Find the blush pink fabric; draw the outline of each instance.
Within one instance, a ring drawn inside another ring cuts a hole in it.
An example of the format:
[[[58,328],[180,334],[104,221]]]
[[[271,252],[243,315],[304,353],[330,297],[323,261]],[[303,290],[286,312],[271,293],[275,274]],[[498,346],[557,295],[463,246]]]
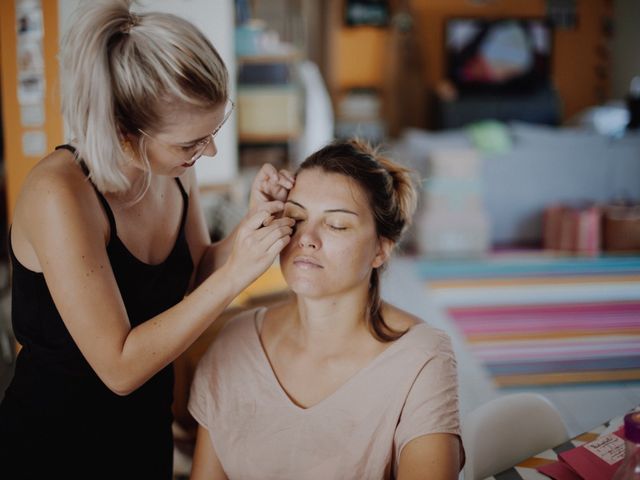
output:
[[[242,313],[227,324],[199,363],[191,389],[189,411],[200,424],[207,428],[222,466],[230,479],[387,479],[394,478],[401,450],[412,439],[429,433],[449,433],[460,436],[456,365],[449,338],[445,333],[426,324],[415,325],[333,393],[312,407],[302,408],[294,403],[280,385],[261,344],[259,333],[266,307]]]

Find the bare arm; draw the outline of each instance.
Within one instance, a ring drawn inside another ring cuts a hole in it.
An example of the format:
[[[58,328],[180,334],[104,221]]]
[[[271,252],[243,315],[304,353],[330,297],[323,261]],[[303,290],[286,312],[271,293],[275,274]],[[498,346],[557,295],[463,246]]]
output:
[[[398,480],[457,480],[460,467],[459,438],[453,434],[439,433],[420,436],[408,442],[402,450],[400,456],[398,472]]]
[[[227,477],[218,458],[217,454],[213,446],[208,430],[200,425],[198,429],[190,479],[193,480],[227,480]]]
[[[199,286],[204,281],[213,273],[222,267],[228,260],[233,249],[240,224],[233,229],[233,230],[227,237],[211,245],[205,225],[202,229],[203,233],[199,235],[199,241],[197,242],[201,247],[198,255],[193,255],[193,257],[199,259],[196,264],[194,283],[194,287]],[[283,210],[284,203],[279,202],[271,202],[262,206],[263,211],[268,212],[273,216]],[[245,219],[249,218],[252,214],[248,214]],[[193,194],[197,197],[197,192]],[[190,211],[192,207],[190,204]]]
[[[286,170],[277,171],[271,164],[264,164],[252,182],[248,217],[260,210],[266,210],[275,215],[282,211],[283,203],[286,199],[289,191],[293,186],[295,180],[293,175]],[[200,205],[199,194],[196,188],[191,188],[190,197],[193,208],[190,208],[195,218],[193,220],[197,230],[198,241],[201,246],[201,253],[197,255],[198,260],[195,282],[196,287],[207,277],[225,263],[231,252],[237,232],[237,227],[225,238],[213,244],[209,244],[207,229],[204,223]],[[190,179],[191,185],[195,185],[194,177]]]
[[[109,388],[119,394],[128,394],[177,357],[206,329],[236,295],[270,266],[277,254],[289,241],[291,220],[281,219],[264,228],[258,228],[269,215],[262,210],[248,219],[238,228],[233,248],[225,264],[182,301],[168,310],[132,329],[105,249],[105,233],[96,198],[88,182],[72,182],[56,174],[33,179],[20,200],[16,216],[17,226],[35,253],[56,306],[73,339],[93,369]]]

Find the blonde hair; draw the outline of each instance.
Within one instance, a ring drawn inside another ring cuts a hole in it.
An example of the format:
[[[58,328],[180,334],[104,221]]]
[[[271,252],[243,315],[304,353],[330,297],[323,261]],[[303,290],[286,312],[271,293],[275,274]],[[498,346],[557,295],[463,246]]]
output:
[[[367,197],[375,223],[377,235],[391,240],[394,244],[398,242],[411,223],[417,205],[416,174],[411,170],[382,155],[378,149],[361,140],[351,140],[334,142],[311,155],[299,166],[298,172],[310,169],[319,169],[325,172],[342,174],[352,179],[360,186]],[[372,271],[369,286],[369,324],[372,332],[380,341],[391,341],[400,337],[405,332],[397,332],[389,327],[382,316],[379,277],[380,267]]]
[[[121,168],[130,161],[122,142],[126,133],[137,137],[136,149],[144,165],[145,175],[138,189],[136,199],[142,197],[149,185],[150,175],[144,135],[140,135],[140,130],[148,132],[159,129],[163,123],[162,106],[184,103],[201,108],[210,108],[227,101],[228,71],[217,51],[201,32],[189,22],[171,14],[151,12],[138,14],[131,11],[132,0],[102,0],[88,2],[76,11],[71,27],[63,39],[61,59],[63,86],[62,110],[77,150],[77,158],[83,159],[89,169],[91,179],[101,192],[126,193],[132,186]]]

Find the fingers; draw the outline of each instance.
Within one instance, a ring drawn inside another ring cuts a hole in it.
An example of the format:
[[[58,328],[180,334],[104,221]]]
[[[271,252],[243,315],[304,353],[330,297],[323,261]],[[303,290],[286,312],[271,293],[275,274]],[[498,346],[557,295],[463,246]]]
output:
[[[272,165],[268,163],[262,164],[262,166],[256,177],[262,180],[266,179],[270,179],[275,182],[277,182],[278,176],[278,172],[276,168]]]
[[[285,235],[290,237],[293,233],[293,226],[295,225],[295,221],[287,217],[271,220],[269,225],[264,227],[265,228],[260,229],[260,234],[258,237],[259,241],[265,241],[265,239],[272,238],[271,242],[276,240],[275,239]]]
[[[285,236],[280,238],[276,241],[267,249],[267,253],[274,256],[274,258],[278,254],[289,244],[291,240],[291,236]]]
[[[266,210],[261,209],[248,217],[245,221],[244,225],[247,229],[252,230],[256,230],[271,222],[274,217],[270,212]]]
[[[271,216],[279,213],[283,211],[284,207],[284,202],[277,200],[270,201],[260,204],[259,210],[268,212]]]
[[[278,172],[274,166],[267,163],[268,164],[263,164],[260,170],[255,177],[253,183],[253,188],[262,189],[266,185],[271,184],[269,183],[277,184],[279,176]]]
[[[293,174],[285,169],[280,169],[278,179],[278,184],[290,191],[293,187],[295,182],[295,178]]]
[[[237,232],[232,251],[228,261],[239,274],[249,281],[253,281],[271,265],[278,254],[290,243],[296,221],[288,217],[275,218],[272,212],[278,212],[282,207],[282,202],[269,202],[264,204],[265,208],[261,208],[253,214],[247,215]]]
[[[253,185],[253,189],[267,198],[284,200],[288,191],[292,188],[295,182],[295,177],[292,173],[285,169],[277,170],[272,164],[264,164],[256,176]]]
[[[293,232],[292,226],[285,224],[276,225],[274,221],[274,225],[269,227],[269,231],[265,232],[264,237],[260,240],[260,244],[265,250],[268,255],[274,256],[280,252],[291,240],[291,236]]]
[[[279,172],[280,176],[288,179],[290,182],[295,183],[295,175],[291,172],[285,169],[281,169]]]
[[[269,212],[270,216],[263,220],[262,224],[258,228],[264,227],[270,225],[273,219],[280,218],[282,213],[284,210],[284,203],[280,201],[272,201],[270,202],[265,202],[259,206],[259,210]]]
[[[277,201],[271,201],[273,202],[268,202],[261,205],[259,210],[246,218],[245,223],[246,227],[250,230],[256,230],[261,228],[270,226],[274,223],[278,224],[275,226],[284,225],[294,226],[295,222],[294,220],[288,217],[279,217],[278,214],[282,212],[284,208],[284,203]]]
[[[267,181],[272,183],[281,185],[288,189],[292,188],[292,187],[295,182],[295,177],[292,173],[285,169],[278,170],[272,165],[267,163],[262,166],[260,172],[258,173],[257,178],[260,178],[262,182]]]

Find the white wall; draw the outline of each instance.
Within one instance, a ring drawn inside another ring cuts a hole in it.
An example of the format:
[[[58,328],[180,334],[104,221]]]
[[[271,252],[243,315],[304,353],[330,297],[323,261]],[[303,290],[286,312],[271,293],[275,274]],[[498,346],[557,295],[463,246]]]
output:
[[[235,89],[236,65],[234,51],[234,0],[143,0],[138,2],[134,10],[144,11],[146,10],[163,11],[180,16],[191,22],[203,32],[217,49],[227,66],[229,71],[231,97],[235,99]],[[231,181],[238,174],[236,113],[233,114],[227,124],[216,137],[216,144],[219,152],[214,159],[203,158],[196,165],[197,174],[200,184],[213,184]],[[59,0],[59,25],[60,39],[70,25],[70,18],[73,11],[83,0]]]
[[[632,76],[640,76],[640,0],[614,0],[614,36],[612,44],[612,98],[622,98],[627,94]]]

